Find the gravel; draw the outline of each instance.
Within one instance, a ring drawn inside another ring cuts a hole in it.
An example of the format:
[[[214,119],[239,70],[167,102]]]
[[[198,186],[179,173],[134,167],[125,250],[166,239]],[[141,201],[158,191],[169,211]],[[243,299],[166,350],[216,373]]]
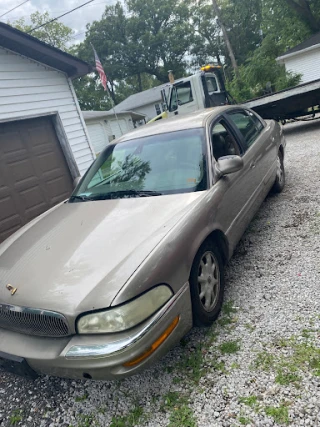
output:
[[[320,271],[320,142],[319,138],[320,122],[286,125],[287,148],[285,161],[287,184],[282,194],[268,197],[250,225],[226,271],[226,303],[220,319],[209,329],[193,329],[181,343],[151,369],[140,375],[117,382],[75,381],[44,377],[32,382],[0,371],[0,426],[94,426],[124,427],[128,426],[169,427],[258,426],[270,426],[288,424],[292,426],[320,426],[320,347],[319,343]]]

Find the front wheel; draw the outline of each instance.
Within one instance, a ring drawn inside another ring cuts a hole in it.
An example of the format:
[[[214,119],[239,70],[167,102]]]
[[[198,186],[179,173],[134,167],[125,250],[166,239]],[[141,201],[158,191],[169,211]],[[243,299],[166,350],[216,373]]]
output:
[[[272,188],[272,192],[277,193],[281,193],[285,185],[285,173],[282,153],[279,150],[277,158],[277,169],[276,178]]]
[[[224,291],[224,269],[222,259],[219,250],[214,243],[207,241],[200,248],[194,260],[190,276],[190,288],[192,301],[193,315],[193,321],[196,326],[209,326],[218,316],[222,307]]]

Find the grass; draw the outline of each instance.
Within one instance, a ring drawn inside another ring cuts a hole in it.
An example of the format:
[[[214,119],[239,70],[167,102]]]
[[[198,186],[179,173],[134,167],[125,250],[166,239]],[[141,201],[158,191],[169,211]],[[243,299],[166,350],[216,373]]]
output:
[[[257,327],[249,323],[245,323],[244,326],[248,331],[252,333],[256,328]]]
[[[179,393],[177,392],[168,392],[164,397],[164,402],[161,408],[162,411],[166,411],[174,408],[178,405],[181,400],[181,397]]]
[[[243,416],[240,416],[238,419],[239,423],[243,425],[246,425],[251,424],[251,419]]]
[[[82,415],[82,413],[79,417],[78,423],[78,427],[91,427],[95,425],[96,425],[96,418],[92,415]]]
[[[237,312],[237,310],[234,306],[234,305],[233,301],[229,301],[225,302],[222,308],[222,313],[225,315],[230,317],[233,314]]]
[[[178,364],[178,368],[188,372],[188,378],[197,383],[198,383],[204,372],[203,367],[203,360],[204,358],[202,350],[202,346],[200,343],[193,351],[186,354]]]
[[[265,371],[267,371],[271,369],[274,365],[275,360],[275,356],[272,354],[266,351],[259,352],[254,362],[254,367],[256,368],[260,368]]]
[[[22,411],[20,410],[14,410],[11,415],[9,419],[10,425],[15,425],[19,423],[23,419],[22,415]]]
[[[301,381],[301,377],[295,372],[288,371],[288,370],[283,368],[279,368],[276,375],[275,382],[281,385],[288,385],[292,383],[294,383],[296,384]]]
[[[188,402],[186,398],[177,392],[169,392],[163,397],[164,401],[161,407],[162,411],[170,413],[168,427],[196,427],[197,425],[194,414],[192,410],[188,405]]]
[[[289,424],[289,419],[288,408],[286,405],[282,404],[278,407],[275,407],[269,406],[265,408],[265,412],[268,416],[272,417],[277,424]]]
[[[238,342],[239,341],[226,341],[219,346],[219,348],[222,354],[232,354],[237,352],[240,350],[240,346]]]
[[[244,397],[239,397],[239,403],[244,403],[246,405],[252,407],[250,408],[255,408],[257,406],[258,402],[258,397],[253,395],[252,396]]]
[[[225,368],[225,362],[223,361],[212,360],[210,363],[210,365],[214,370],[219,371],[222,373],[226,373],[227,372]]]
[[[133,427],[137,425],[140,425],[143,415],[143,409],[139,406],[135,406],[130,412],[129,414],[123,416],[117,417],[113,417],[109,426],[110,427]]]
[[[87,400],[88,396],[88,394],[85,394],[81,396],[78,396],[75,398],[75,402],[82,402],[86,400]]]
[[[174,410],[170,415],[168,427],[197,427],[197,424],[192,410],[186,405],[182,405],[182,406]]]
[[[259,352],[254,363],[254,368],[269,371],[272,369],[275,373],[275,382],[280,385],[287,386],[293,384],[297,387],[301,381],[303,372],[309,372],[316,376],[320,376],[320,349],[314,345],[309,334],[303,336],[309,341],[303,342],[299,342],[294,338],[278,340],[275,345],[279,348],[287,348],[290,352],[287,351],[287,355],[274,355],[267,351]],[[308,330],[307,333],[312,332]]]
[[[271,416],[277,424],[289,424],[289,417],[287,404],[283,403],[278,407],[268,406],[264,408],[264,410],[267,416]],[[258,412],[262,409],[257,396],[253,395],[251,396],[243,397],[239,397],[239,403],[243,403],[251,408],[256,412]],[[243,416],[238,419],[241,424],[249,424],[251,420],[249,420]]]
[[[233,362],[230,367],[232,369],[239,369],[241,366],[239,363],[235,362]]]

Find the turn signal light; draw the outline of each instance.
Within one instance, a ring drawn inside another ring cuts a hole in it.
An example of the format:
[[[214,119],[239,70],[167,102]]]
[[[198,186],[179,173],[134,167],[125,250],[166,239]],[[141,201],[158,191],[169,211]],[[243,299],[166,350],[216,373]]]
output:
[[[126,367],[131,367],[140,363],[152,354],[169,336],[173,331],[177,325],[179,321],[179,316],[177,316],[169,326],[157,340],[152,344],[150,348],[146,350],[146,351],[136,358],[128,362],[124,363],[125,368]]]

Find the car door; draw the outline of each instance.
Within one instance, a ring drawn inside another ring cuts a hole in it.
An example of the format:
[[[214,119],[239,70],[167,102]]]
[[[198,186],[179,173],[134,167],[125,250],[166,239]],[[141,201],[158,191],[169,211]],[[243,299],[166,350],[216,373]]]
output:
[[[220,197],[216,196],[215,200],[219,199],[219,203],[212,206],[212,222],[226,234],[232,251],[241,237],[247,224],[246,209],[248,202],[252,197],[255,187],[251,180],[252,173],[247,161],[244,166],[240,171],[221,177],[213,177],[213,192]],[[240,138],[223,115],[213,121],[209,127],[209,139],[213,165],[219,158],[230,155],[236,155],[243,156],[245,153],[244,148],[240,142]]]
[[[194,86],[194,80],[187,80],[176,83],[172,90],[171,100],[169,108],[170,112],[174,112],[174,114],[184,114],[192,112],[197,110],[200,108],[197,102],[196,90]]]
[[[265,121],[254,112],[250,110],[245,110],[254,122],[259,132],[260,132],[255,142],[255,144],[259,145],[262,151],[262,155],[260,164],[263,175],[263,185],[266,185],[270,180],[270,178],[273,178],[276,165],[278,150],[276,142],[276,138],[280,138],[280,128],[276,122],[272,120]]]
[[[241,109],[230,110],[225,116],[238,134],[245,151],[243,157],[244,165],[249,167],[248,176],[250,176],[251,184],[255,187],[253,197],[248,207],[249,212],[252,204],[255,210],[259,207],[262,201],[265,197],[269,189],[266,185],[270,180],[275,169],[274,167],[277,155],[277,151],[273,136],[275,123],[273,122],[266,123],[250,110]]]

